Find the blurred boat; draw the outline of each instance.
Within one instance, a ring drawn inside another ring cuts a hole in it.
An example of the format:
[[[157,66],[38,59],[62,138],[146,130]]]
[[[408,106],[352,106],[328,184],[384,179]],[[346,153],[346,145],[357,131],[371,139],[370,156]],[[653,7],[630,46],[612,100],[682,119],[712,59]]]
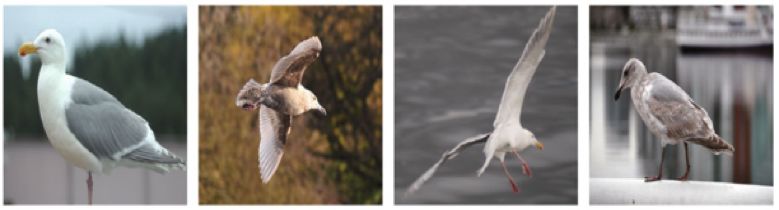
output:
[[[683,49],[691,48],[695,49],[740,48],[771,48],[773,44],[773,14],[770,7],[745,6],[710,6],[708,7],[697,7],[681,8],[678,14],[677,25],[677,43]]]

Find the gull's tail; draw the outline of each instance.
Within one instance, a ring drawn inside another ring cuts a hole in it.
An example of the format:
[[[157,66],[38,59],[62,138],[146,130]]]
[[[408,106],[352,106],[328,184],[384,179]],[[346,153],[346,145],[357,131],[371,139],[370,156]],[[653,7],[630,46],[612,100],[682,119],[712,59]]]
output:
[[[725,154],[731,157],[735,150],[733,146],[718,136],[718,135],[714,135],[708,138],[701,138],[691,139],[687,141],[698,144],[707,148],[713,151],[717,155],[721,154]]]
[[[263,91],[267,85],[258,83],[254,80],[250,79],[243,87],[239,92],[236,97],[236,106],[237,106],[246,110],[254,110],[259,108],[260,103],[262,96]]]

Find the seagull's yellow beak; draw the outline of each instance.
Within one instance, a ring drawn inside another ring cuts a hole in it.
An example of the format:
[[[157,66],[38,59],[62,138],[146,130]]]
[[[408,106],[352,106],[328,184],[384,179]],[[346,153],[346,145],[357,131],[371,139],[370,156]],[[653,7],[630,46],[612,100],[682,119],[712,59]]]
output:
[[[29,42],[28,42],[21,45],[18,51],[19,55],[23,57],[29,54],[32,54],[37,53],[38,49],[33,43]]]
[[[535,146],[538,150],[543,150],[544,147],[543,143],[542,143],[538,141],[536,141]]]

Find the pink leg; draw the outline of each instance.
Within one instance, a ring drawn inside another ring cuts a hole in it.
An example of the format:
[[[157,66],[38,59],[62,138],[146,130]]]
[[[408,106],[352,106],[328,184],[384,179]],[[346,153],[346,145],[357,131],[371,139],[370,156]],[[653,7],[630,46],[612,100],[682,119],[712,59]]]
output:
[[[88,201],[89,205],[92,205],[93,203],[93,182],[92,175],[91,171],[89,172],[88,173],[87,185],[88,189]]]
[[[523,174],[527,175],[528,177],[532,177],[532,171],[531,171],[529,166],[527,162],[517,153],[519,152],[514,151],[513,152],[518,158],[521,162],[523,170]]]
[[[503,167],[505,173],[512,187],[512,191],[516,193],[520,191],[515,182],[510,174],[507,169],[504,161],[501,161],[501,163]]]

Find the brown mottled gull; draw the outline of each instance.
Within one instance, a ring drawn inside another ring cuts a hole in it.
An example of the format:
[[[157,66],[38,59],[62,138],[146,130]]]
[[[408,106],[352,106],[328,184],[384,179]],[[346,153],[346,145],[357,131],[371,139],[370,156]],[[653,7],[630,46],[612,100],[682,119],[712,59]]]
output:
[[[263,183],[269,182],[278,167],[283,155],[283,149],[290,131],[292,118],[303,114],[309,111],[314,111],[322,116],[326,115],[326,110],[319,103],[316,96],[309,90],[302,86],[301,81],[306,68],[319,56],[322,46],[318,37],[312,37],[299,43],[288,55],[283,57],[273,66],[269,83],[263,84],[257,83],[252,79],[247,82],[237,95],[236,102],[237,106],[249,111],[259,108],[260,143],[258,153],[259,168]]]
[[[622,90],[631,88],[631,98],[635,109],[650,131],[661,140],[663,148],[658,176],[644,177],[646,182],[661,180],[666,144],[684,143],[686,162],[685,174],[677,179],[682,180],[687,180],[689,173],[690,166],[687,142],[694,143],[706,147],[718,155],[723,153],[731,156],[734,151],[734,147],[723,139],[714,131],[712,122],[705,110],[694,102],[679,86],[659,73],[648,73],[643,63],[636,58],[632,58],[624,66],[619,87],[615,95],[615,100],[618,99]]]

